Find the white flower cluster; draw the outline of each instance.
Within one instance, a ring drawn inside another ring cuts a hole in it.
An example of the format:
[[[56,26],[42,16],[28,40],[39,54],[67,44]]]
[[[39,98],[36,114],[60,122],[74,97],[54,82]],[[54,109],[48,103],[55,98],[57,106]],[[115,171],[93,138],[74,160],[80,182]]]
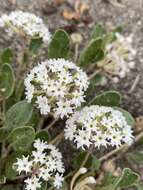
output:
[[[22,33],[31,37],[37,36],[42,38],[44,43],[49,43],[50,41],[51,35],[48,29],[44,24],[42,19],[31,13],[20,11],[12,11],[9,15],[5,14],[0,17],[0,27],[2,27],[6,28],[9,35],[11,35],[14,33],[12,32]]]
[[[123,143],[131,144],[133,140],[133,138],[131,126],[128,125],[125,119],[125,118],[121,112],[110,107],[101,106],[95,105],[89,107],[85,107],[80,111],[76,112],[73,116],[68,119],[66,123],[65,134],[65,138],[75,142],[77,144],[77,148],[89,148],[91,144],[99,148],[102,146],[107,147],[107,145],[109,145],[117,148]]]
[[[113,43],[107,45],[106,50],[106,54],[105,58],[101,61],[97,63],[97,64],[99,68],[101,67],[103,68],[105,72],[109,73],[109,74],[114,76],[114,78],[113,78],[116,83],[117,80],[117,82],[119,81],[118,78],[124,78],[129,71],[134,68],[135,65],[134,58],[135,60],[136,50],[132,47],[133,35],[129,35],[128,37],[125,37],[118,33],[116,33],[116,40],[112,42]]]
[[[14,167],[19,173],[20,174],[22,173],[27,175],[28,177],[24,180],[25,184],[25,190],[36,190],[41,187],[43,181],[51,181],[53,184],[57,189],[61,187],[62,185],[63,179],[64,181],[63,174],[65,169],[64,168],[62,160],[62,156],[60,152],[52,145],[42,141],[40,139],[36,139],[34,143],[34,147],[35,149],[30,156],[25,157],[24,155],[22,159],[17,159],[17,161],[14,165]]]
[[[73,63],[69,61],[63,59],[58,58],[60,59],[50,59],[40,63],[31,70],[24,82],[26,89],[26,98],[30,103],[35,97],[36,101],[35,102],[40,110],[41,114],[47,115],[50,111],[56,118],[58,117],[63,118],[64,116],[68,116],[73,113],[74,110],[81,105],[82,102],[84,102],[84,93],[85,91],[88,87],[89,82],[88,81],[87,75],[78,67]]]

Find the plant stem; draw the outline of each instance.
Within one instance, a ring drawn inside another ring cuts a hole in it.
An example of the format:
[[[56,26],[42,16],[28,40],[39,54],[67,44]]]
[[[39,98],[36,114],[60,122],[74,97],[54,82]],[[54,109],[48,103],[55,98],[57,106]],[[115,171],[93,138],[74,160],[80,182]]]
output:
[[[64,131],[63,131],[53,139],[50,143],[51,144],[56,144],[57,145],[64,137]]]
[[[51,123],[46,129],[48,130],[52,128],[55,123],[60,119],[58,118],[56,119],[54,119]]]
[[[90,155],[90,152],[88,151],[80,167],[80,168],[84,167],[84,166],[86,163]]]

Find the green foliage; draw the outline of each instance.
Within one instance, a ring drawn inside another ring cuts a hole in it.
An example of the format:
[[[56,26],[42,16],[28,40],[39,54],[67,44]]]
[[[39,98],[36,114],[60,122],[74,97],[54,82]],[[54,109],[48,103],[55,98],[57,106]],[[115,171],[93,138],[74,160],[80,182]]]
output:
[[[98,170],[100,167],[100,162],[96,157],[95,155],[90,155],[86,163],[85,162],[85,167],[92,170]],[[76,168],[80,168],[79,167],[86,156],[87,153],[82,151],[83,152],[78,153],[74,160],[74,164],[73,162],[75,168],[78,169]]]
[[[136,150],[130,153],[128,153],[127,157],[129,161],[133,162],[137,164],[143,164],[143,151],[141,150]]]
[[[119,107],[115,107],[115,109],[117,109],[123,113],[124,117],[125,117],[128,124],[128,125],[133,126],[135,125],[135,121],[131,114],[127,111]]]
[[[4,141],[4,139],[5,141],[7,137],[9,133],[9,132],[8,128],[3,127],[1,128],[0,129],[0,143]]]
[[[21,156],[19,154],[15,153],[11,155],[6,159],[5,174],[6,178],[10,180],[14,180],[18,173],[16,171],[13,166],[13,165],[16,161],[18,157],[19,159]]]
[[[81,53],[80,60],[80,65],[83,66],[87,65],[91,63],[95,63],[97,61],[101,60],[104,56],[104,51],[102,49],[102,39],[98,38],[100,39],[93,39],[89,44],[85,50]]]
[[[138,183],[135,185],[137,188],[137,190],[143,190],[143,183]]]
[[[124,168],[123,171],[122,175],[117,182],[115,186],[116,188],[120,187],[118,188],[126,188],[132,186],[137,182],[138,182],[139,178],[139,175],[131,170],[132,169],[126,168]]]
[[[10,97],[12,94],[14,90],[14,86],[15,84],[14,79],[15,81],[14,73],[12,68],[10,64],[6,63],[5,64],[4,63],[0,69],[0,92],[4,95],[6,99]]]
[[[43,130],[39,132],[36,134],[36,139],[38,139],[38,138],[44,141],[50,142],[51,138],[50,133],[49,135],[48,131]]]
[[[47,183],[45,182],[43,182],[40,189],[39,187],[37,190],[47,190]]]
[[[36,38],[32,38],[29,45],[29,51],[33,54],[35,55],[39,52],[38,51],[42,45],[43,43],[42,38],[38,37],[34,37]]]
[[[26,124],[29,126],[31,126],[35,128],[35,130],[38,126],[40,119],[40,117],[38,113],[34,111],[33,111],[32,115],[28,123]]]
[[[103,186],[107,186],[111,185],[115,186],[116,182],[117,184],[118,178],[119,177],[112,176],[114,175],[110,172],[106,172],[108,173],[105,173],[102,183]]]
[[[24,126],[26,127],[20,127],[13,129],[9,136],[9,140],[16,152],[17,151],[21,152],[23,151],[27,151],[30,147],[34,140],[35,136],[35,132],[33,128],[28,126]]]
[[[2,65],[4,63],[11,63],[12,62],[13,54],[12,50],[9,48],[5,48],[7,49],[4,49],[1,55],[1,61]]]
[[[104,50],[106,46],[111,43],[115,40],[115,34],[112,32],[111,32],[107,34],[103,37],[102,46]]]
[[[91,101],[89,104],[92,104],[104,106],[118,106],[120,104],[121,100],[121,96],[119,92],[115,91],[109,91],[105,92],[97,96],[92,100]]]
[[[106,83],[106,79],[103,75],[99,74],[96,74],[90,81],[90,86],[94,87],[98,86],[102,85],[101,86]]]
[[[14,105],[7,111],[6,116],[5,126],[10,129],[15,129],[13,128],[21,127],[27,124],[30,119],[32,115],[33,110],[32,105],[28,103],[24,100],[19,102]]]
[[[60,29],[58,30],[54,33],[54,34],[51,42],[49,46],[48,53],[48,57],[51,58],[67,58],[69,54],[70,44],[70,40],[68,35],[64,30]]]
[[[106,32],[104,27],[103,29],[103,25],[102,25],[98,23],[98,24],[95,25],[92,32],[92,36],[90,36],[94,39],[99,38],[97,37],[102,37]]]

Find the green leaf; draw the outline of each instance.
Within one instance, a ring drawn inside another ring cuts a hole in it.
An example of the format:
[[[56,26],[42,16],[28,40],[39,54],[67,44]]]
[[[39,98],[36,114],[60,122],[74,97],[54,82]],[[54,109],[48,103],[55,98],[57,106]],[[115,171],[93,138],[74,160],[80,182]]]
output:
[[[128,124],[128,125],[133,126],[135,125],[135,121],[131,114],[127,111],[119,107],[116,107],[114,108],[122,112],[124,116],[125,117]]]
[[[121,33],[123,30],[122,26],[118,26],[112,31],[115,33]]]
[[[129,168],[125,168],[123,171],[122,175],[119,179],[116,185],[116,188],[119,188],[117,187],[121,188],[125,188],[133,186],[137,181],[138,183],[139,177],[139,175],[130,169]]]
[[[9,131],[7,128],[3,127],[1,128],[0,129],[0,143],[4,141],[4,139],[5,141],[8,135]]]
[[[18,157],[19,158],[22,156],[18,154],[13,154],[9,156],[6,161],[5,171],[5,175],[7,179],[14,180],[18,173],[14,168],[13,165],[16,161]]]
[[[106,80],[105,76],[104,76],[100,74],[96,74],[90,81],[91,85],[94,87],[101,85],[102,85],[106,84],[107,80]]]
[[[6,64],[3,64],[1,69],[0,72],[0,90],[4,95],[6,99],[10,97],[12,94],[14,90],[14,83],[15,85],[14,80],[15,80],[14,76],[14,73],[12,68],[11,65],[8,64],[8,63],[4,63]]]
[[[132,161],[137,164],[143,164],[143,151],[136,150],[130,153],[128,153],[127,157],[129,161]]]
[[[106,172],[102,181],[102,185],[105,186],[107,186],[111,184],[114,185],[116,184],[119,178],[119,177],[112,176],[114,175],[110,172],[107,172],[107,174]]]
[[[99,38],[97,37],[102,37],[105,33],[106,32],[102,25],[98,23],[98,24],[95,25],[93,29],[92,36],[90,36],[94,39]]]
[[[104,57],[104,51],[102,49],[102,39],[95,39],[91,41],[88,46],[82,53],[80,59],[80,65],[83,66],[88,64],[93,63],[100,60]]]
[[[49,133],[47,133],[49,132],[44,130],[39,132],[36,134],[36,139],[38,139],[49,142],[51,139],[51,137]]]
[[[27,124],[30,119],[32,115],[33,109],[32,110],[32,105],[28,103],[24,100],[19,102],[14,105],[7,111],[6,116],[5,126],[9,128],[9,129],[13,129],[19,127],[21,127]]]
[[[109,44],[113,42],[115,39],[115,34],[112,32],[111,32],[107,34],[103,37],[102,46],[103,49]]]
[[[35,128],[36,129],[39,123],[40,117],[38,113],[33,111],[31,118],[27,124],[29,126],[31,126]]]
[[[36,38],[32,38],[29,45],[29,50],[32,54],[36,55],[38,52],[38,51],[42,45],[43,43],[42,38],[40,37],[34,37]]]
[[[89,104],[92,104],[104,106],[118,106],[120,104],[121,100],[121,96],[119,92],[115,91],[109,91],[105,92],[97,96],[92,100],[91,101]]]
[[[49,58],[67,58],[69,54],[70,45],[70,41],[69,36],[64,30],[60,29],[58,30],[54,33],[54,34],[51,42],[49,46],[48,55]]]
[[[47,182],[43,182],[40,189],[39,187],[37,190],[47,190]]]
[[[15,150],[20,152],[25,151],[27,151],[29,149],[35,138],[35,132],[33,128],[28,126],[24,126],[26,127],[20,127],[13,129],[9,136],[9,140]]]
[[[86,163],[85,162],[85,167],[92,170],[98,170],[100,167],[100,162],[94,155],[90,155]],[[79,167],[86,156],[87,153],[82,151],[83,152],[78,153],[75,159],[74,158],[74,163],[73,164],[75,168],[79,168]]]
[[[11,49],[10,48],[6,48],[6,50],[5,48],[1,55],[1,62],[4,63],[11,63],[12,62],[13,54]]]
[[[98,187],[97,185],[96,190],[115,190],[114,184],[113,186],[112,184],[107,186],[102,186]]]

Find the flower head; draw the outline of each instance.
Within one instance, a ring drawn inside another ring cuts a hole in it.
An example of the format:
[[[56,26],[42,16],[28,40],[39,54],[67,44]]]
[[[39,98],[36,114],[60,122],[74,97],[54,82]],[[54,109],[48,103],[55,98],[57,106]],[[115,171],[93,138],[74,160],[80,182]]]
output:
[[[30,156],[26,157],[24,156],[20,159],[18,158],[16,163],[14,163],[14,167],[19,173],[19,174],[23,173],[29,176],[28,177],[24,182],[25,182],[25,189],[28,190],[35,190],[38,188],[40,188],[43,181],[51,181],[53,184],[57,189],[62,186],[63,177],[64,169],[65,171],[62,160],[62,156],[61,154],[56,147],[40,140],[41,139],[37,139],[36,141],[35,139],[34,145],[33,145],[35,149]]]
[[[67,116],[68,116],[73,113],[76,108],[80,106],[83,101],[84,103],[84,93],[88,87],[89,82],[88,81],[87,75],[78,67],[73,63],[69,61],[65,60],[61,58],[62,59],[50,59],[40,63],[31,70],[24,82],[26,90],[26,99],[30,102],[34,99],[35,99],[35,103],[40,110],[41,114],[47,115],[50,111],[56,117],[64,118],[62,117]]]
[[[104,71],[112,76],[113,76],[113,81],[118,82],[119,78],[124,78],[129,71],[134,68],[135,64],[135,61],[134,61],[136,53],[136,50],[132,47],[133,35],[129,35],[128,37],[125,37],[118,33],[116,33],[116,40],[106,46],[106,48],[105,53],[106,51],[105,57],[103,60],[98,62],[97,65],[100,69],[101,66]]]
[[[5,14],[0,17],[0,27],[2,27],[6,28],[9,35],[12,35],[14,32],[25,35],[32,37],[33,37],[37,36],[42,38],[44,43],[49,43],[50,41],[51,36],[49,31],[47,27],[44,24],[42,20],[42,19],[35,15],[31,13],[20,11],[13,11],[8,15]]]
[[[71,140],[73,140],[76,144],[78,149],[79,147],[84,148],[82,149],[88,148],[91,144],[99,148],[102,146],[107,147],[107,145],[109,145],[115,147],[119,147],[122,143],[126,143],[128,144],[132,143],[133,139],[132,131],[131,126],[128,125],[125,118],[121,112],[110,107],[101,106],[95,105],[88,107],[84,107],[82,110],[75,113],[68,119],[66,123],[65,134],[65,138]]]

